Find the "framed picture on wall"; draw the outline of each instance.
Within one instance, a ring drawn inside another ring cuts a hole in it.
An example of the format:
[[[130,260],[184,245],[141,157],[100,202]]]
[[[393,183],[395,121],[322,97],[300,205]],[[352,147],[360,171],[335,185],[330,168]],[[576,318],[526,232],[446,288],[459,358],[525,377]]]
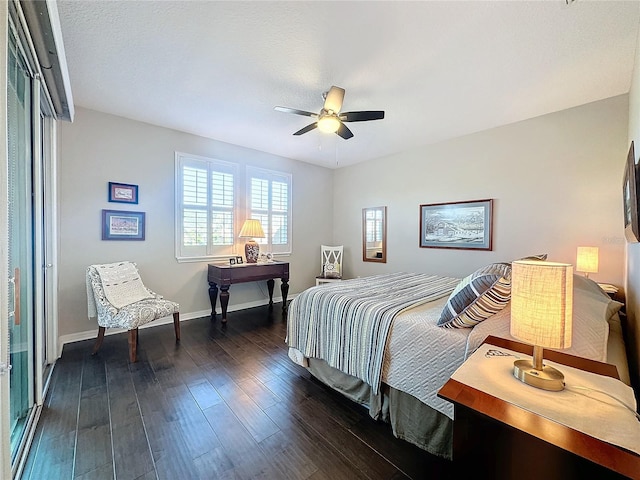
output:
[[[627,157],[623,183],[623,207],[625,234],[627,241],[631,243],[636,243],[640,241],[640,237],[638,191],[640,178],[638,174],[638,167],[635,161],[634,142],[632,140]]]
[[[108,187],[109,202],[123,203],[138,204],[138,187],[137,185],[109,182]]]
[[[448,248],[482,250],[492,250],[492,198],[483,200],[420,205],[420,248]]]
[[[102,240],[145,240],[145,212],[138,212],[111,210],[102,210]]]

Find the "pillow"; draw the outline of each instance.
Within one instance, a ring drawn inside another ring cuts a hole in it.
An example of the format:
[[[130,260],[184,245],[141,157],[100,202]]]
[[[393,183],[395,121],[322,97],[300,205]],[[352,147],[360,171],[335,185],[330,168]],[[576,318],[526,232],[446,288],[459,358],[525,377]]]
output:
[[[439,326],[447,328],[470,328],[474,326],[503,309],[511,299],[511,265],[507,263],[494,263],[479,269],[462,280],[456,287],[448,299],[438,322]]]
[[[612,363],[608,355],[608,342],[610,326],[609,322],[621,308],[622,304],[611,299],[599,289],[598,285],[592,280],[580,275],[574,274],[573,281],[573,310],[572,343],[570,348],[558,350],[565,353],[598,361]],[[471,354],[484,340],[487,336],[491,335],[512,340],[521,341],[510,335],[510,305],[508,305],[489,321],[481,323],[470,332],[467,342],[467,355]]]
[[[340,269],[340,265],[337,263],[328,262],[324,264],[323,269],[323,277],[326,278],[341,278]]]
[[[546,261],[547,259],[548,254],[544,253],[546,254],[539,254],[527,256],[522,258],[518,259],[518,261],[529,261],[533,260]]]
[[[605,319],[608,321],[617,313],[621,310],[624,304],[611,299],[608,294],[606,294],[596,282],[587,277],[580,275],[574,273],[573,281],[574,289],[574,299],[579,291],[584,295],[589,297],[599,303],[605,303],[606,305]]]

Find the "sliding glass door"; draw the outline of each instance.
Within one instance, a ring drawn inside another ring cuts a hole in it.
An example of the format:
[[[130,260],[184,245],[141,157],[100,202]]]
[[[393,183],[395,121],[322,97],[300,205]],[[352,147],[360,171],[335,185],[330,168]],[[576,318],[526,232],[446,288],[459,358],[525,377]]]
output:
[[[32,98],[33,86],[30,72],[14,38],[9,35],[7,75],[8,187],[9,203],[8,216],[9,298],[8,305],[10,369],[10,398],[11,458],[14,463],[24,441],[24,436],[35,403],[34,332],[34,257],[35,253],[33,223],[33,106]]]
[[[53,363],[57,357],[57,348],[56,207],[55,177],[56,173],[55,145],[56,115],[50,89],[56,82],[48,70],[41,70],[40,65],[58,57],[50,48],[34,41],[61,37],[61,33],[55,29],[57,14],[54,2],[0,2],[0,36],[7,42],[0,52],[0,76],[4,84],[0,90],[0,102],[6,106],[4,118],[0,117],[0,192],[0,229],[5,233],[0,245],[0,397],[0,478],[7,479],[20,476],[42,406]],[[61,101],[58,109],[71,119],[73,109]],[[56,99],[70,100],[63,84],[56,92]],[[64,77],[66,72],[61,67],[55,71]],[[36,47],[45,61],[39,62]],[[29,27],[36,29],[34,38]],[[49,86],[43,76],[50,79]]]

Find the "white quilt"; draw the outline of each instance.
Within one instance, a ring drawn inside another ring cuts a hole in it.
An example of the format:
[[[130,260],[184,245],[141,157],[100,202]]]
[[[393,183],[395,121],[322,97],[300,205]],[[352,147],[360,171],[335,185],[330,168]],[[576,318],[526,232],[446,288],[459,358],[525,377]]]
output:
[[[383,383],[407,393],[453,419],[453,404],[436,396],[439,390],[455,371],[482,343],[490,335],[515,340],[509,333],[510,321],[510,304],[502,310],[473,328],[451,329],[438,327],[437,322],[447,300],[447,296],[406,310],[396,316],[391,326],[384,352],[381,377]],[[574,277],[574,318],[572,346],[562,352],[599,361],[607,361],[607,344],[609,329],[608,319],[620,309],[621,304],[611,300],[599,290],[595,283],[580,277]],[[299,365],[307,366],[305,355],[294,349],[290,349],[290,358]]]
[[[436,326],[447,299],[446,297],[405,312],[397,317],[392,326],[384,358],[382,378],[385,383],[392,387],[410,394],[424,403],[453,419],[453,404],[438,397],[437,392],[464,361],[468,337],[473,329],[449,329]]]

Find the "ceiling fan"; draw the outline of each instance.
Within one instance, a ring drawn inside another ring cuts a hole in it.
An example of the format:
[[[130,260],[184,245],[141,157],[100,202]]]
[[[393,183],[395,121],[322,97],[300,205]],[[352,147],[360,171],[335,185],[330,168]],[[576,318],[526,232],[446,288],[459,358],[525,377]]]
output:
[[[348,139],[353,137],[353,133],[343,122],[357,122],[384,119],[384,111],[357,111],[340,113],[345,92],[343,88],[332,86],[329,91],[323,93],[324,103],[323,107],[319,114],[286,107],[276,106],[274,110],[315,118],[317,121],[297,131],[292,135],[301,135],[317,128],[322,131],[328,133],[335,133],[344,139]]]

